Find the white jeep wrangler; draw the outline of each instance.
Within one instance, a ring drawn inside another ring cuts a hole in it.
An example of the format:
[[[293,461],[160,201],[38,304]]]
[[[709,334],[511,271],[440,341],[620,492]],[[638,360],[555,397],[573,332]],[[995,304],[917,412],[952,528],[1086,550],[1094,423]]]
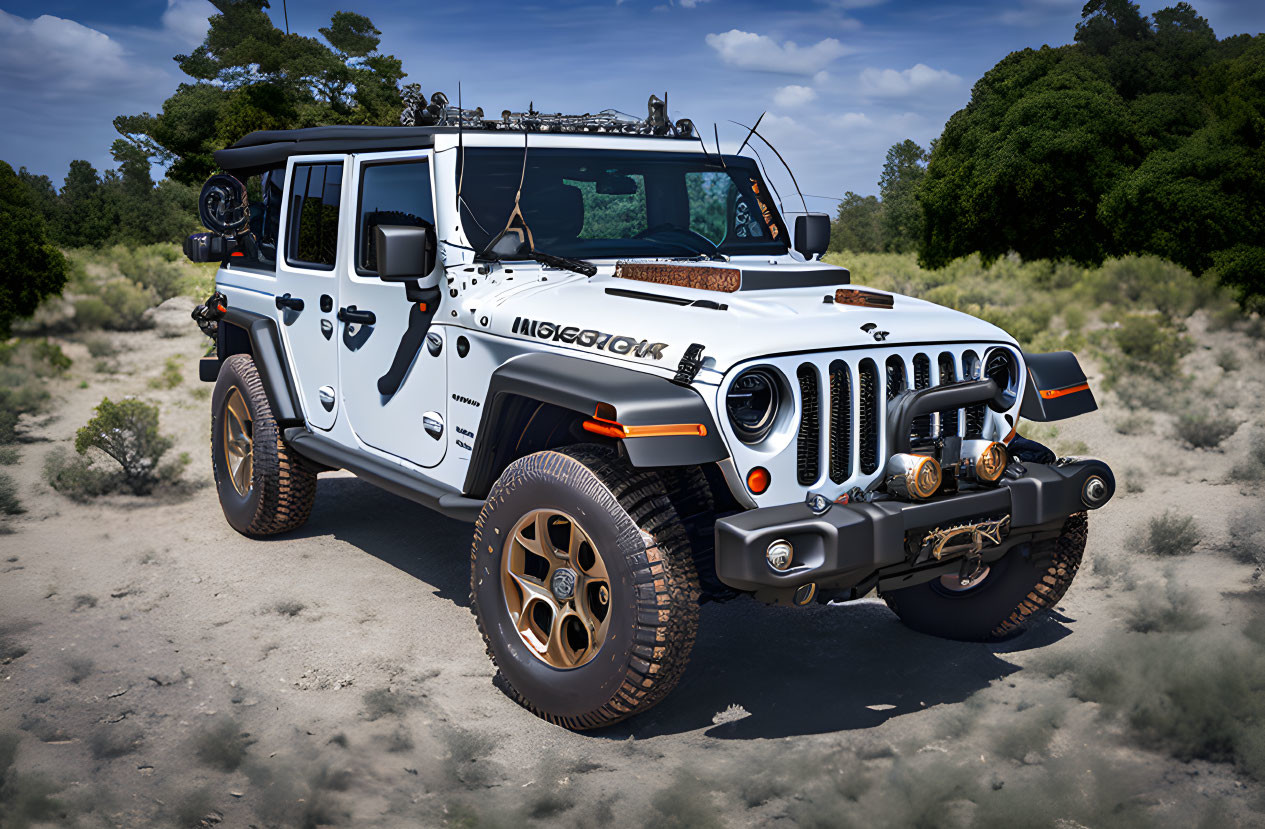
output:
[[[1007,636],[1060,600],[1077,570],[1086,542],[1086,510],[1104,505],[1115,490],[1112,472],[1100,461],[1063,459],[1016,435],[1017,420],[1054,421],[1096,408],[1073,354],[1024,354],[1006,332],[967,315],[912,298],[849,285],[849,270],[820,262],[830,231],[826,215],[804,214],[789,229],[755,159],[707,148],[687,122],[654,117],[645,121],[507,113],[498,121],[441,104],[431,126],[317,128],[252,134],[215,156],[224,171],[203,188],[202,215],[211,231],[185,241],[191,259],[222,261],[213,298],[194,315],[217,343],[200,376],[213,382],[212,461],[222,509],[233,528],[253,537],[294,530],[310,516],[319,472],[338,468],[473,526],[470,605],[504,683],[528,710],[571,729],[596,728],[647,710],[670,692],[686,668],[702,602],[739,596],[793,606],[858,599],[875,590],[911,628],[945,638],[981,640]]]

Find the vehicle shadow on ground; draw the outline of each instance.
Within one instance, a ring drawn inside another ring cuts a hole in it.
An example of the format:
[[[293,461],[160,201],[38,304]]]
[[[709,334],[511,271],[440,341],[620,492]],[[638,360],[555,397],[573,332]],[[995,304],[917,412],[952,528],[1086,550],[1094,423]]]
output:
[[[800,609],[766,607],[743,598],[726,605],[704,607],[699,633],[691,663],[680,685],[662,704],[645,715],[603,732],[601,736],[645,738],[706,728],[706,735],[722,739],[772,738],[873,728],[892,718],[943,704],[959,703],[990,684],[1022,669],[1002,657],[1008,653],[1047,646],[1070,634],[1066,617],[1047,617],[1024,634],[999,644],[959,643],[920,634],[905,628],[883,604],[874,602]],[[713,725],[714,718],[730,706],[741,706],[742,711],[730,710]]]
[[[333,477],[326,475],[320,478],[312,514],[307,524],[288,538],[331,536],[347,543],[434,588],[435,595],[462,607],[469,607],[469,559],[472,525],[447,518],[431,510],[352,477]]]
[[[960,643],[920,634],[903,627],[882,603],[870,601],[846,605],[803,608],[767,607],[745,597],[702,607],[699,633],[689,667],[679,686],[656,708],[630,721],[586,735],[610,739],[644,738],[706,729],[706,735],[721,739],[771,738],[872,728],[891,718],[939,705],[961,702],[993,682],[1022,669],[1003,658],[1008,653],[1044,647],[1071,633],[1066,617],[1052,613],[1027,632],[1000,644]],[[293,538],[333,536],[434,588],[435,595],[462,607],[468,607],[470,524],[454,521],[353,477],[322,477],[311,519]],[[733,705],[743,710],[733,711],[713,721]]]

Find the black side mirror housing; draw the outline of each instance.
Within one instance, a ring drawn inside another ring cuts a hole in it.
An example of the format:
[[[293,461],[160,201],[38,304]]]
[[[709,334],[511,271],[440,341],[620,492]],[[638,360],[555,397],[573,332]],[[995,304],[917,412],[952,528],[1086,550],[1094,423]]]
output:
[[[439,277],[428,279],[435,270],[437,258],[437,239],[433,225],[425,224],[420,226],[379,224],[375,228],[376,255],[378,275],[383,282],[418,282],[423,287],[432,287]]]
[[[808,260],[826,253],[829,245],[831,229],[830,217],[824,213],[810,213],[796,216],[794,232],[794,249]]]

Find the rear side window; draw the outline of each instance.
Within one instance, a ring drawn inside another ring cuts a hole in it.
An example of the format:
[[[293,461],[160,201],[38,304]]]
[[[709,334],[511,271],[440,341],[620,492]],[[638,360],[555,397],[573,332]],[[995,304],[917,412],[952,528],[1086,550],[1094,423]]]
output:
[[[375,226],[380,224],[418,226],[435,224],[429,165],[426,161],[390,162],[362,166],[357,227],[357,271],[363,274],[377,273]]]
[[[287,260],[290,264],[319,269],[332,269],[336,261],[340,200],[343,164],[339,163],[301,164],[294,166],[287,234]]]

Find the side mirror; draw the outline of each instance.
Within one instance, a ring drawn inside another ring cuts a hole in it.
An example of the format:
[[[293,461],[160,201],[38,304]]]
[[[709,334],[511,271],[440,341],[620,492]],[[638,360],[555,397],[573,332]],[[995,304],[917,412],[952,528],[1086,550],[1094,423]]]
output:
[[[438,282],[438,274],[431,278],[436,266],[437,254],[437,241],[434,227],[428,224],[420,226],[379,224],[375,228],[375,249],[378,275],[381,280],[387,282],[418,282],[420,287],[434,287]]]
[[[811,213],[796,216],[794,232],[794,249],[808,259],[822,255],[827,251],[830,239],[831,226],[830,217],[824,213]]]

